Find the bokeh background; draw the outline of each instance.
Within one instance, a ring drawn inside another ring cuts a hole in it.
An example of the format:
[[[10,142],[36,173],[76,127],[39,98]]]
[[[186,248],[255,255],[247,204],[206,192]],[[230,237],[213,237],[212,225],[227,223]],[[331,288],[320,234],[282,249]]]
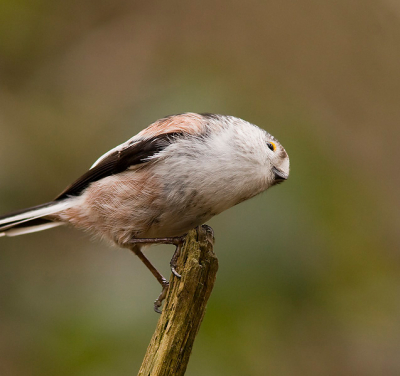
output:
[[[0,209],[2,213],[49,201],[82,173],[102,154],[162,116],[184,112],[212,112],[239,116],[266,129],[281,141],[291,157],[291,173],[289,181],[218,216],[209,223],[215,230],[220,267],[217,282],[187,370],[188,376],[288,375],[400,375],[400,322],[399,185],[400,59],[400,2],[393,0],[210,1],[99,1],[1,0],[0,9]],[[0,241],[0,375],[61,375],[96,376],[136,374],[158,319],[151,306],[160,289],[153,277],[129,251],[112,248],[74,229],[60,228],[49,231]],[[147,254],[166,275],[173,247],[153,247]]]

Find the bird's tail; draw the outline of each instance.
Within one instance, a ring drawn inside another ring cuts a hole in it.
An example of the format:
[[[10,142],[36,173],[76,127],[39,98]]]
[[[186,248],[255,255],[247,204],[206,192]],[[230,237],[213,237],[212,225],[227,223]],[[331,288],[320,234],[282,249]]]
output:
[[[70,208],[72,205],[72,200],[67,199],[60,201],[55,201],[11,213],[0,217],[0,236],[15,236],[40,231],[65,224],[64,222],[54,222],[49,219],[42,218]]]

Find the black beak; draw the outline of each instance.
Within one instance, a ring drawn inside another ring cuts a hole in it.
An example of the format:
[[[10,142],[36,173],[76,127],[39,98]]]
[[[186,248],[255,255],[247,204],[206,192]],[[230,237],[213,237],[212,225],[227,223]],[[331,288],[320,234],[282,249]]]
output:
[[[274,184],[277,184],[282,182],[286,180],[287,180],[288,176],[284,172],[280,170],[275,167],[272,167],[272,171],[274,175]]]

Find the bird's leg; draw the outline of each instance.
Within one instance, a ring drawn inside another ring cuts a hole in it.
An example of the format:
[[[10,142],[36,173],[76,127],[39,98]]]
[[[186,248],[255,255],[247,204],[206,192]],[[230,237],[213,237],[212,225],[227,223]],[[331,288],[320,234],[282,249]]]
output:
[[[173,244],[177,247],[170,262],[170,265],[172,273],[179,278],[181,278],[180,274],[176,272],[176,263],[180,253],[180,250],[184,242],[186,236],[180,237],[151,238],[130,239],[129,244]],[[161,274],[152,264],[141,251],[138,247],[133,246],[129,248],[139,257],[139,258],[146,266],[156,278],[162,287],[162,291],[157,299],[154,303],[154,309],[156,313],[161,313],[160,309],[162,302],[165,298],[169,287],[169,283]]]
[[[165,298],[168,290],[169,284],[169,283],[144,255],[140,250],[138,247],[132,247],[131,249],[147,267],[155,277],[162,287],[162,291],[159,296],[154,303],[154,308],[155,312],[160,313],[162,312],[158,309],[162,306],[162,302]]]
[[[178,257],[179,257],[181,248],[186,238],[186,235],[179,237],[150,238],[145,238],[131,239],[128,243],[135,244],[174,244],[176,247],[175,251],[171,259],[170,263],[171,271],[176,277],[181,278],[181,276],[176,270],[176,265]]]

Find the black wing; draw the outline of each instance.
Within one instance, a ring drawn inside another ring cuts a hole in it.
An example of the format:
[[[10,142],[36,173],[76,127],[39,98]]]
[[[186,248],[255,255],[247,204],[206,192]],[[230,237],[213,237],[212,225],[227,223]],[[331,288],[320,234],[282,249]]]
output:
[[[77,196],[92,183],[108,176],[120,173],[128,169],[129,167],[147,162],[150,157],[163,150],[169,145],[178,137],[182,137],[184,133],[170,133],[161,135],[145,140],[134,143],[120,150],[113,152],[102,160],[94,167],[88,171],[57,196],[55,200],[61,200],[71,196]]]

